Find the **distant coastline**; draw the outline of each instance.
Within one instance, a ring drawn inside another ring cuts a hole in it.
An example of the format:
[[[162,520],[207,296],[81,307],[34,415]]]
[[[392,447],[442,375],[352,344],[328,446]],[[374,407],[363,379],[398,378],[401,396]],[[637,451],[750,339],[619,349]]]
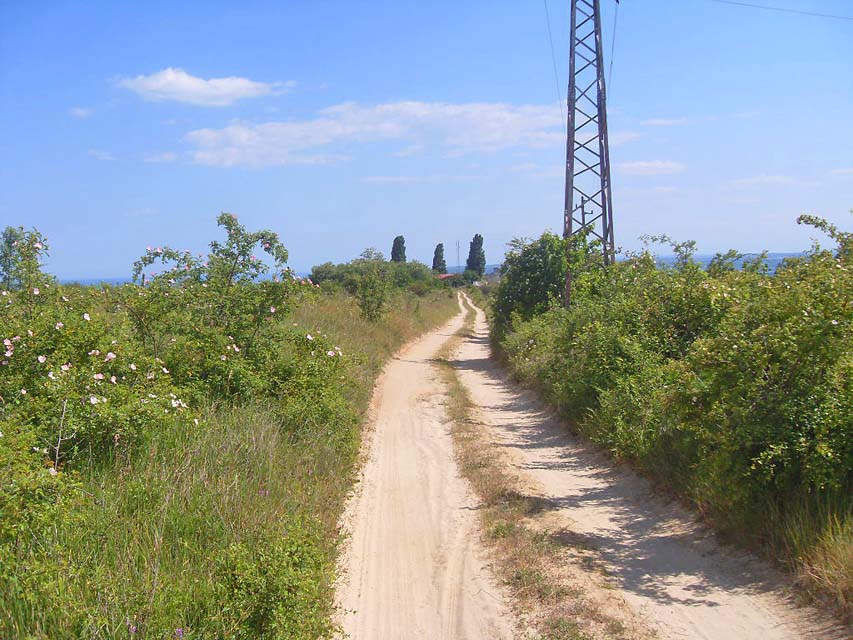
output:
[[[72,285],[91,286],[105,284],[105,285],[116,286],[133,282],[130,277],[119,278],[113,277],[94,278],[60,278],[59,280],[60,284],[67,285]]]
[[[768,252],[765,262],[771,273],[774,272],[781,262],[787,258],[798,257],[805,255],[805,252]],[[673,255],[654,256],[660,266],[672,266],[677,262],[677,257]],[[704,267],[707,267],[716,254],[694,254],[693,259]],[[501,264],[486,264],[486,274],[494,272],[500,268]],[[464,267],[456,266],[448,266],[448,273],[460,273],[464,271]],[[746,259],[760,255],[757,253],[744,253]],[[622,260],[626,257],[619,255],[616,260]],[[740,267],[740,261],[736,265]]]
[[[77,284],[83,286],[94,286],[101,285],[118,286],[132,282],[131,277],[95,277],[93,278],[60,278],[60,283],[66,285]],[[769,252],[765,262],[772,273],[785,258],[804,256],[804,252],[794,252],[790,253],[780,252]],[[693,256],[695,261],[706,267],[716,254],[697,254]],[[670,266],[676,263],[676,256],[670,255],[666,256],[655,256],[659,264]],[[492,273],[500,268],[501,264],[486,264],[486,273]],[[464,267],[454,266],[448,266],[448,273],[460,273],[464,271]],[[296,273],[300,277],[308,277],[310,273]],[[747,258],[758,255],[757,253],[745,254]]]

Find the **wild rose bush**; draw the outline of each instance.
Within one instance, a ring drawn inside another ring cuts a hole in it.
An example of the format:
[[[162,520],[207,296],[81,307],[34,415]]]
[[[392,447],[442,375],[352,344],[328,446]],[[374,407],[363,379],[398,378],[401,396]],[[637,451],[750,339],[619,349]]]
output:
[[[35,620],[63,608],[61,617],[77,632],[90,636],[93,612],[79,602],[88,592],[74,594],[69,576],[91,581],[100,568],[95,549],[76,556],[65,547],[88,548],[86,538],[75,538],[78,526],[92,535],[115,524],[102,511],[110,501],[146,504],[162,499],[162,489],[154,482],[130,490],[128,483],[139,464],[154,464],[174,446],[204,432],[213,406],[269,405],[265,412],[290,441],[321,428],[329,437],[324,446],[341,448],[343,457],[351,456],[353,414],[343,401],[344,352],[324,336],[296,327],[286,317],[297,306],[312,299],[318,287],[295,276],[286,266],[287,252],[277,235],[269,231],[249,232],[229,213],[216,219],[226,238],[212,242],[206,257],[166,247],[149,248],[134,265],[134,283],[116,287],[62,286],[40,268],[49,246],[38,231],[8,230],[4,233],[0,263],[0,535],[0,633],[21,633],[20,620]],[[304,560],[287,560],[301,576],[315,572],[326,549],[313,537]],[[321,609],[315,575],[290,596]],[[247,526],[244,544],[271,536],[273,531]],[[130,602],[150,602],[148,594],[138,590],[126,596]],[[273,577],[270,588],[283,589],[292,576]],[[232,621],[232,631],[246,624],[237,611]],[[174,516],[191,520],[199,517],[188,504],[189,513]],[[229,598],[229,594],[217,591],[211,598]],[[135,519],[137,507],[124,508]],[[253,637],[266,637],[252,626]],[[312,629],[326,624],[318,617]]]
[[[35,434],[39,441],[50,447],[52,461],[58,470],[66,460],[83,450],[97,459],[108,458],[112,451],[130,446],[156,425],[167,427],[172,420],[195,419],[196,413],[188,410],[186,401],[188,390],[170,376],[164,362],[149,353],[130,336],[128,322],[103,311],[107,292],[57,287],[58,303],[46,306],[32,317],[13,317],[14,304],[7,307],[2,322],[5,351],[0,366],[0,396],[3,402],[3,422],[13,429],[16,424]],[[12,301],[20,298],[15,291],[11,296]]]
[[[5,303],[0,310],[4,354],[0,363],[0,395],[5,423],[24,425],[46,443],[57,443],[63,430],[59,454],[55,453],[53,463],[58,466],[68,457],[83,449],[98,459],[118,447],[129,446],[156,426],[167,429],[171,420],[197,419],[197,407],[204,402],[270,392],[273,380],[267,375],[285,351],[278,319],[308,294],[309,287],[284,267],[288,253],[273,232],[248,233],[231,214],[221,214],[217,221],[227,232],[226,242],[213,242],[206,258],[166,248],[149,249],[134,265],[134,275],[140,283],[113,288],[60,287],[45,277],[18,276],[19,288],[2,292]],[[27,236],[28,246],[41,245],[33,251],[23,251],[18,263],[26,263],[30,274],[38,269],[38,259],[47,252],[46,242],[35,231]],[[257,248],[273,258],[274,272],[269,280],[258,281],[270,268],[252,253]],[[329,350],[318,342],[314,351],[324,354]],[[142,272],[157,263],[161,272]],[[290,340],[309,342],[304,336],[290,336]],[[313,372],[321,378],[325,370]]]
[[[275,320],[286,314],[315,287],[308,281],[297,278],[285,264],[289,254],[275,233],[268,231],[248,233],[232,214],[221,214],[216,221],[228,234],[225,242],[212,242],[210,255],[204,257],[166,247],[150,248],[134,265],[134,279],[144,285],[132,295],[124,295],[116,304],[125,306],[139,341],[157,358],[162,359],[182,383],[196,386],[204,393],[211,391],[224,396],[235,396],[270,391],[263,373],[276,359],[278,346]],[[272,269],[256,255],[256,251],[269,256],[273,263]]]

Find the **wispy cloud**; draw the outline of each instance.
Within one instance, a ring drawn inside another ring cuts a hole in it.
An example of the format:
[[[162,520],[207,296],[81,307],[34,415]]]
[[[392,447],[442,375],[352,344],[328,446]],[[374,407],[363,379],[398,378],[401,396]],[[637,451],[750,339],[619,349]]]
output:
[[[391,154],[396,157],[410,157],[415,155],[424,149],[422,145],[410,145],[406,147]]]
[[[629,175],[658,175],[673,174],[682,172],[686,169],[685,165],[679,162],[664,160],[652,160],[650,161],[636,161],[619,163],[615,166],[623,173]]]
[[[679,187],[667,185],[660,186],[638,186],[626,185],[619,188],[620,193],[624,196],[637,197],[642,197],[647,198],[651,196],[669,196],[683,192]]]
[[[69,114],[74,117],[81,119],[87,118],[93,114],[93,109],[85,107],[76,106],[69,109]]]
[[[549,166],[551,167],[546,167],[532,174],[534,177],[548,179],[564,179],[566,171],[565,166]]]
[[[315,119],[255,124],[238,122],[220,129],[200,129],[189,132],[185,139],[196,148],[190,153],[196,163],[220,166],[262,166],[329,163],[346,159],[345,155],[335,151],[333,146],[384,141],[405,141],[417,148],[435,144],[454,156],[475,151],[489,152],[518,147],[542,148],[565,143],[561,119],[551,106],[523,105],[519,106],[500,103],[470,103],[456,104],[407,101],[365,106],[354,103],[346,103],[323,109]]]
[[[853,178],[853,167],[848,167],[846,168],[838,168],[831,171],[831,175],[838,176],[844,177]]]
[[[636,140],[642,137],[641,133],[629,131],[622,131],[620,132],[614,132],[610,134],[608,139],[611,146],[616,146],[628,143]]]
[[[653,119],[648,119],[641,122],[641,125],[648,126],[673,126],[685,124],[689,121],[685,118],[677,118],[673,119],[659,118],[651,118]]]
[[[146,162],[151,163],[169,163],[177,161],[177,154],[170,151],[154,154],[149,154],[142,159]]]
[[[730,184],[737,187],[744,187],[768,185],[784,185],[794,183],[794,178],[790,176],[780,175],[759,175],[740,179],[732,180]]]
[[[400,184],[423,183],[460,182],[474,180],[476,176],[456,175],[402,175],[400,176],[368,176],[361,179],[362,182],[373,184]]]
[[[101,161],[113,161],[116,159],[111,152],[103,150],[95,149],[89,149],[88,152],[89,155]]]
[[[294,86],[294,82],[278,83],[266,83],[235,76],[205,79],[193,76],[182,69],[170,67],[152,74],[119,79],[117,84],[136,93],[147,100],[158,101],[173,101],[201,106],[212,107],[228,106],[241,99],[258,97],[281,93]]]

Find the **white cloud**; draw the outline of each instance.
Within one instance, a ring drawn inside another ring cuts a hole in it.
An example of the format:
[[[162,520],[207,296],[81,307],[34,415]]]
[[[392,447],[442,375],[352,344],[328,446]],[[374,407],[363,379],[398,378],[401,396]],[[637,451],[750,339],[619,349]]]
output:
[[[689,121],[685,118],[670,119],[662,118],[651,118],[653,119],[648,119],[641,122],[641,125],[648,126],[673,126],[685,124]]]
[[[678,191],[677,187],[669,186],[659,186],[652,189],[653,192],[659,194],[670,194],[674,193]]]
[[[638,139],[642,137],[642,134],[635,132],[626,131],[622,132],[615,132],[610,134],[608,138],[610,146],[618,146]]]
[[[566,168],[562,164],[546,168],[544,168],[540,171],[533,173],[535,177],[547,179],[565,179]]]
[[[767,185],[779,185],[790,184],[794,182],[793,178],[789,176],[779,175],[761,175],[731,181],[732,186],[745,187]]]
[[[270,83],[258,82],[242,77],[231,77],[204,79],[190,75],[182,69],[170,67],[152,74],[120,79],[117,84],[134,92],[146,99],[154,101],[173,101],[208,107],[228,106],[241,99],[265,96],[280,93],[293,86],[294,82],[280,83]]]
[[[101,161],[111,161],[116,160],[112,153],[104,150],[94,149],[89,149],[88,152],[89,155]]]
[[[457,175],[402,175],[400,176],[368,176],[361,179],[361,182],[375,184],[394,184],[425,183],[457,182],[474,180],[475,176]]]
[[[410,145],[406,147],[391,154],[396,157],[410,157],[418,153],[423,150],[423,145]]]
[[[81,107],[73,107],[69,109],[69,114],[77,118],[83,119],[87,118],[93,114],[93,110],[91,108]]]
[[[173,162],[177,160],[177,154],[173,152],[168,151],[156,154],[149,154],[144,157],[144,161],[150,163],[169,163]]]
[[[848,177],[853,178],[853,166],[848,168],[840,168],[832,170],[830,174],[837,176]]]
[[[475,151],[490,152],[516,147],[546,147],[564,144],[561,119],[552,107],[529,105],[518,106],[499,103],[473,103],[455,104],[406,101],[368,106],[346,103],[323,109],[315,119],[255,124],[238,122],[220,129],[200,129],[189,132],[185,138],[196,148],[191,155],[196,163],[222,166],[261,166],[328,163],[346,159],[340,152],[328,152],[329,146],[388,141],[404,141],[417,148],[431,144],[443,147],[454,155]]]
[[[686,168],[684,164],[675,161],[655,160],[650,161],[641,161],[625,162],[615,165],[622,173],[630,175],[656,175],[673,174],[683,172]]]

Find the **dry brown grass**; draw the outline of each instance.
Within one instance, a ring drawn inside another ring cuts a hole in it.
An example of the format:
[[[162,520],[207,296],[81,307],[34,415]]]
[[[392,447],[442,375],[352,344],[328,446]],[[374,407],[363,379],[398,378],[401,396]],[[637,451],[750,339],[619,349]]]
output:
[[[853,619],[853,543],[853,526],[849,518],[830,518],[817,543],[807,548],[806,552],[800,554],[797,569],[797,582],[809,595],[837,612],[843,622],[849,625]]]
[[[647,638],[652,635],[630,610],[609,582],[597,559],[596,552],[567,530],[549,527],[549,513],[553,506],[511,470],[511,463],[493,442],[485,426],[477,420],[475,407],[455,371],[451,357],[461,341],[472,334],[475,311],[466,305],[468,311],[463,329],[447,344],[438,357],[438,363],[448,390],[448,413],[453,425],[453,435],[459,467],[482,501],[480,515],[484,541],[494,557],[497,576],[512,592],[516,612],[529,628],[524,637],[558,640]]]

